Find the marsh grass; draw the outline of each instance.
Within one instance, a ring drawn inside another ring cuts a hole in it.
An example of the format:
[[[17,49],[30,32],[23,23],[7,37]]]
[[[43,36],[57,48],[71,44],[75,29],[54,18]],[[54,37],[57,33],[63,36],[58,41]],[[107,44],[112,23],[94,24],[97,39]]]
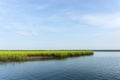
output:
[[[78,56],[93,55],[93,51],[87,50],[7,50],[3,51],[0,51],[0,61],[25,61],[27,58],[32,57],[40,57],[38,56],[42,57],[46,57],[59,58],[73,57]]]

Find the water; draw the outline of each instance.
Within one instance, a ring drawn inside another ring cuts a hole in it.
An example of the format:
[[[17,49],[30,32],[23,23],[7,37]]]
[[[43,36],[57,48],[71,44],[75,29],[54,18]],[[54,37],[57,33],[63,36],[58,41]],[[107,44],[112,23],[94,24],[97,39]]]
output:
[[[35,61],[19,63],[0,63],[0,80],[120,80],[120,52],[95,52],[93,56],[81,57],[74,58],[70,58],[63,60],[55,60],[39,61]]]

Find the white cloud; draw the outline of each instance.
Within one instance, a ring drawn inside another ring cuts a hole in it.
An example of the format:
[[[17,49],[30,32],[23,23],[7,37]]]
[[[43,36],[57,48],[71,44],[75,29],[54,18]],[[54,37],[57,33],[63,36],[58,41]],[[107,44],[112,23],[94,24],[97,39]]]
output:
[[[113,14],[103,14],[89,15],[84,15],[80,17],[77,18],[78,21],[79,19],[79,21],[84,23],[88,25],[101,27],[112,28],[120,28],[120,13],[115,13]]]
[[[71,20],[79,22],[81,25],[81,23],[89,26],[103,27],[106,28],[120,28],[120,12],[113,12],[109,13],[111,12],[107,13],[102,12],[104,13],[84,13],[84,14],[81,12],[80,12],[67,11],[63,14],[66,15],[66,18],[71,19]]]

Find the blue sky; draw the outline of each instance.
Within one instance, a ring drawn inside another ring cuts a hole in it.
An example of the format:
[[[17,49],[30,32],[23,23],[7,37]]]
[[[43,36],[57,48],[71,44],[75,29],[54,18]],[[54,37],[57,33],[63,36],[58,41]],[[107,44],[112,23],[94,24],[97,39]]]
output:
[[[120,0],[0,0],[0,49],[120,49]]]

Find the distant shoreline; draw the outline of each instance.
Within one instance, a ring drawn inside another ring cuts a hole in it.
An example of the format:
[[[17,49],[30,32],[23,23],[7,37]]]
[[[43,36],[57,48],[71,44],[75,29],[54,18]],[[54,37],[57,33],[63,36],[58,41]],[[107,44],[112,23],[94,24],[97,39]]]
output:
[[[120,50],[94,50],[92,51],[99,52],[120,52]]]

